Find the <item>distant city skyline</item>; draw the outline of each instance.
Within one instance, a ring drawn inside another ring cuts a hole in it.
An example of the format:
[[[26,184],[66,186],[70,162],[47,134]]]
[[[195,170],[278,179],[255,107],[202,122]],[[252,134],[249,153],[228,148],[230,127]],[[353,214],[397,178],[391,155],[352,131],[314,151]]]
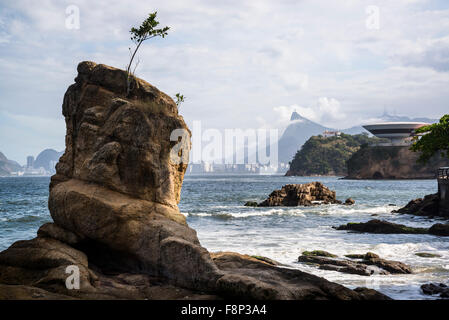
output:
[[[137,75],[171,96],[180,91],[187,99],[179,108],[187,123],[200,120],[209,128],[285,128],[294,109],[304,117],[328,127],[343,129],[369,121],[381,115],[384,110],[412,117],[438,118],[448,111],[449,90],[449,2],[436,0],[392,1],[239,1],[213,2],[204,0],[190,1],[126,1],[99,1],[75,0],[68,3],[49,0],[37,2],[20,1],[0,3],[0,93],[0,150],[9,158],[25,165],[28,154],[35,156],[44,149],[51,148],[60,151],[64,149],[65,125],[61,110],[63,95],[75,76],[78,62],[88,60],[124,68],[128,59],[129,29],[142,21],[148,13],[157,10],[161,25],[171,27],[167,38],[148,42],[142,48]],[[67,22],[79,10],[79,26]]]

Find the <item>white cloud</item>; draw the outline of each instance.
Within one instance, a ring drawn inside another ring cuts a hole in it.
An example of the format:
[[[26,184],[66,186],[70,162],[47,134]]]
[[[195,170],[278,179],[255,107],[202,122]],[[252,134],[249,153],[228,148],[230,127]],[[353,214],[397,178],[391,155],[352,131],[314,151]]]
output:
[[[413,116],[439,117],[447,109],[449,78],[448,66],[449,8],[433,8],[425,1],[375,1],[380,9],[380,30],[368,30],[365,25],[366,15],[365,9],[372,1],[305,1],[233,0],[229,1],[179,0],[162,1],[74,0],[69,3],[51,0],[35,2],[19,0],[0,4],[0,91],[2,95],[0,110],[15,114],[55,118],[60,117],[63,94],[76,75],[76,64],[83,60],[92,60],[123,68],[127,64],[130,26],[139,24],[148,13],[157,9],[161,25],[169,25],[171,29],[167,38],[145,43],[138,55],[142,59],[136,73],[170,95],[180,92],[187,97],[181,112],[187,121],[200,120],[209,127],[221,128],[267,126],[281,125],[288,121],[292,110],[273,111],[274,106],[296,106],[302,115],[332,127],[351,126],[355,119],[363,120],[380,114],[385,107]],[[65,9],[68,4],[78,5],[80,9],[80,30],[65,29]]]

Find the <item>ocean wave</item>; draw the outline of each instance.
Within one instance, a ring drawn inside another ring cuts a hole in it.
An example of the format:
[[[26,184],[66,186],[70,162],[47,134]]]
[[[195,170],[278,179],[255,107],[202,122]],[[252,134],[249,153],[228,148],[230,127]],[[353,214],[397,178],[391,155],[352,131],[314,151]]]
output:
[[[213,217],[223,219],[241,218],[245,218],[259,216],[283,215],[302,217],[307,217],[304,213],[297,211],[292,210],[274,209],[267,210],[255,210],[247,211],[225,212],[216,212],[214,213],[210,212],[188,213],[188,216],[199,217]]]
[[[241,206],[232,206],[218,205],[210,207],[211,212],[183,212],[182,214],[186,216],[199,217],[214,217],[223,219],[230,218],[244,218],[258,216],[269,216],[273,215],[282,216],[290,216],[305,217],[308,215],[319,215],[340,216],[358,214],[364,214],[368,215],[377,214],[390,214],[392,210],[399,208],[394,206],[384,205],[371,207],[364,205],[351,206],[330,204],[331,205],[325,205],[306,207],[286,207],[256,208],[252,210],[247,210],[249,207]],[[222,211],[214,211],[219,209]]]

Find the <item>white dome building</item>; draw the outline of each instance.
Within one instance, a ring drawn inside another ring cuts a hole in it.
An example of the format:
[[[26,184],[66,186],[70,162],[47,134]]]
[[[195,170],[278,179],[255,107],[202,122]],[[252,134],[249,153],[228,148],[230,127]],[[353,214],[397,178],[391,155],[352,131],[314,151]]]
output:
[[[379,138],[386,138],[391,140],[392,145],[402,145],[410,142],[410,138],[414,136],[415,130],[419,128],[424,126],[429,125],[429,123],[419,122],[386,122],[384,123],[378,123],[362,126],[367,130],[375,136]]]

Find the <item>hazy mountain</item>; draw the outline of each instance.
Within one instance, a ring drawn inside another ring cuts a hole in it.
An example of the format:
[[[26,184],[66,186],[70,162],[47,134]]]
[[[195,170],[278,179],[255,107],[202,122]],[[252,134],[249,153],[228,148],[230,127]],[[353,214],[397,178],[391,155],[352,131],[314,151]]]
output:
[[[53,171],[54,169],[54,164],[58,162],[59,158],[62,156],[63,152],[57,152],[56,150],[50,149],[46,149],[40,153],[36,158],[34,162],[34,168],[38,169],[38,168],[42,167],[46,170],[49,171]]]
[[[434,123],[439,121],[439,119],[434,119],[422,117],[423,118],[411,118],[406,116],[396,115],[391,115],[386,112],[384,112],[384,114],[379,118],[385,121],[396,122],[419,122]]]
[[[326,130],[332,130],[312,121],[308,119],[303,117],[295,111],[292,113],[290,121],[292,121],[285,130],[278,143],[278,147],[279,161],[282,162],[287,163],[292,160],[298,149],[312,136],[322,134]]]
[[[17,162],[7,159],[7,158],[4,154],[0,152],[0,176],[5,176],[10,175],[11,172],[15,172],[20,170],[23,168]]]

